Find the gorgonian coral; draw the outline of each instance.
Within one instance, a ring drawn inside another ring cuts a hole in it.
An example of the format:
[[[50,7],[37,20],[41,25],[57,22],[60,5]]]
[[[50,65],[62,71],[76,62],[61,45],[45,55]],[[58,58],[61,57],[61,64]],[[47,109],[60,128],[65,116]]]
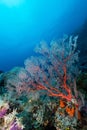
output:
[[[78,69],[77,65],[78,59],[78,55],[79,51],[76,51],[77,43],[77,36],[75,37],[69,36],[71,37],[66,36],[63,38],[56,42],[54,41],[51,42],[49,46],[46,42],[42,42],[35,48],[35,52],[39,54],[38,56],[34,57],[33,56],[25,60],[25,68],[29,76],[28,80],[29,82],[30,87],[34,87],[34,89],[39,90],[46,90],[46,91],[49,96],[53,96],[62,98],[68,100],[66,101],[71,101],[75,103],[76,103],[75,95],[74,90],[74,82],[78,73]]]

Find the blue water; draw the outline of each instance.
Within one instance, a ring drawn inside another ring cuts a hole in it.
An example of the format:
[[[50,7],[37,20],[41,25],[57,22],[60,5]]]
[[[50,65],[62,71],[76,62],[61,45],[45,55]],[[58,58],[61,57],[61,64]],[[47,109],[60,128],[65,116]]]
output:
[[[41,40],[45,40],[48,42],[54,39],[56,39],[63,36],[63,34],[70,34],[77,30],[83,25],[87,18],[87,0],[17,0],[0,0],[0,70],[7,71],[11,69],[15,66],[23,66],[23,64],[25,59],[33,54],[33,50],[37,43],[38,44]]]

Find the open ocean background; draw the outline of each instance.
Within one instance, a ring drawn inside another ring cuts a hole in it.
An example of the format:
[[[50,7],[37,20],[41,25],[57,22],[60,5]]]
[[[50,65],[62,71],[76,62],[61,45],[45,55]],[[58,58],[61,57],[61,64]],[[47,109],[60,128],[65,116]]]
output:
[[[84,55],[86,56],[87,48],[87,21],[87,0],[0,0],[0,70],[5,71],[7,71],[11,69],[16,66],[23,66],[24,62],[25,59],[30,56],[34,54],[33,50],[38,43],[43,40],[47,41],[48,43],[52,40],[54,40],[63,37],[64,34],[80,34],[79,47],[81,51],[82,48],[82,54],[81,52],[82,60]],[[81,39],[84,39],[82,44],[80,43]],[[82,63],[85,64],[87,63]]]

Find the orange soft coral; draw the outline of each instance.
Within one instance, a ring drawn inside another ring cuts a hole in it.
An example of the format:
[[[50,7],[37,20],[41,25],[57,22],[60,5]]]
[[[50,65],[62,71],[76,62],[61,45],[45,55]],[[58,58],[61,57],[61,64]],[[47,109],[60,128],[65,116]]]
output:
[[[66,107],[66,111],[68,115],[69,114],[70,117],[73,117],[75,113],[75,108],[74,107],[70,108],[71,107]]]
[[[65,103],[63,100],[60,100],[60,107],[63,108],[64,108],[66,104]]]
[[[81,114],[79,110],[78,113],[78,120],[81,120]]]

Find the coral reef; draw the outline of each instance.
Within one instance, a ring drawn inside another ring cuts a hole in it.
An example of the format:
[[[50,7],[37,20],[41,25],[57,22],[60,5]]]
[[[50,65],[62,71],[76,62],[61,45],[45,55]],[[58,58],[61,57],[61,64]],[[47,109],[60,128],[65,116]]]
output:
[[[35,48],[36,56],[32,56],[24,61],[24,68],[22,67],[16,67],[11,70],[11,71],[3,73],[0,74],[0,95],[1,93],[0,100],[0,107],[0,124],[1,130],[44,130],[48,128],[52,128],[56,130],[77,130],[80,126],[82,119],[80,110],[81,110],[83,103],[82,93],[77,89],[76,82],[77,78],[79,74],[78,63],[78,57],[79,51],[76,50],[77,46],[77,36],[75,37],[69,36],[71,37],[65,36],[61,39],[57,41],[53,41],[49,44],[42,42]]]

